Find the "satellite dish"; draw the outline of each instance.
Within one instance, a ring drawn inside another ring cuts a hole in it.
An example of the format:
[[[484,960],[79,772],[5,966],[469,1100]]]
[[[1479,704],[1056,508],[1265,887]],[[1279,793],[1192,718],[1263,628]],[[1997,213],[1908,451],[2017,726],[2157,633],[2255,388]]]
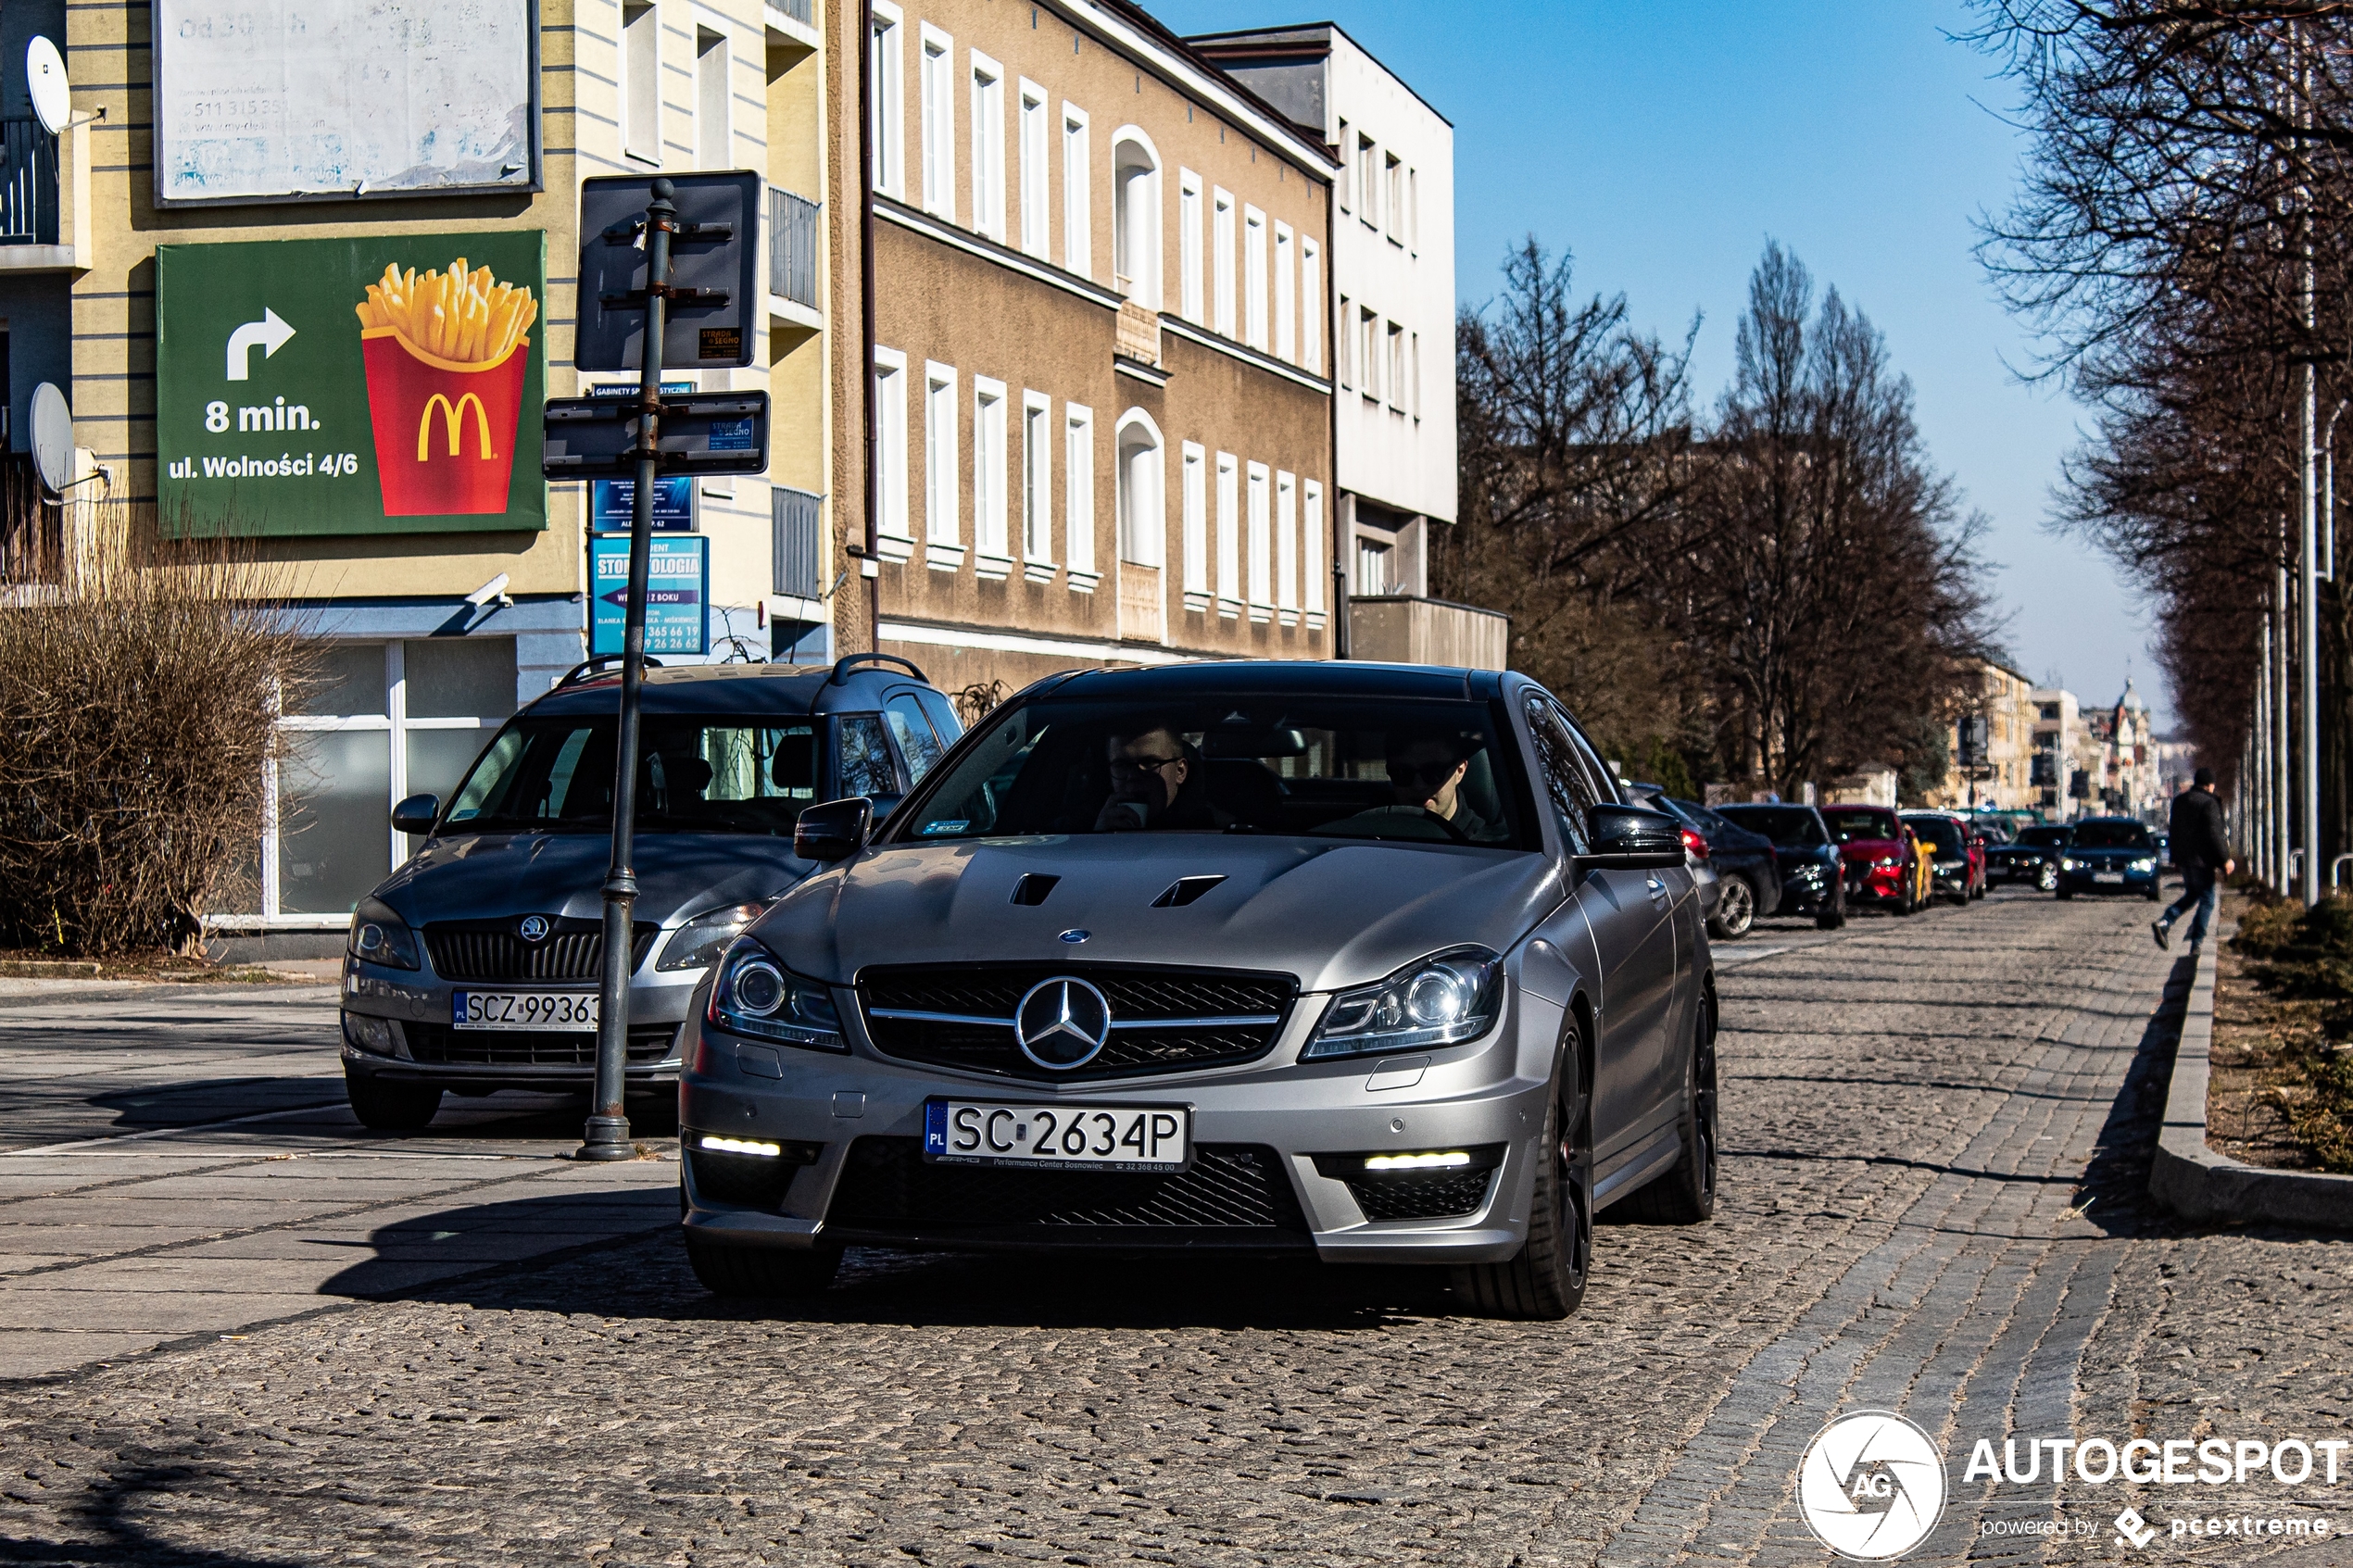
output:
[[[73,481],[74,440],[71,414],[64,395],[55,383],[44,382],[35,388],[31,402],[31,440],[35,468],[43,485],[52,493],[60,493]]]
[[[26,60],[28,85],[33,110],[44,128],[54,135],[66,129],[70,114],[69,86],[65,64],[56,45],[44,36],[34,35],[28,47]]]

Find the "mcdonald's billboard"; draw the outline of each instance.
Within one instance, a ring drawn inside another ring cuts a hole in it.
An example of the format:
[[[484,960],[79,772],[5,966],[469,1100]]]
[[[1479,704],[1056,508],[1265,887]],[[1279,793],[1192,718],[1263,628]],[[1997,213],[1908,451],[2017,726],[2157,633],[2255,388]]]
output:
[[[535,229],[158,246],[156,264],[157,496],[167,531],[296,534],[536,530],[547,527],[546,487],[540,476],[547,360],[545,232]]]

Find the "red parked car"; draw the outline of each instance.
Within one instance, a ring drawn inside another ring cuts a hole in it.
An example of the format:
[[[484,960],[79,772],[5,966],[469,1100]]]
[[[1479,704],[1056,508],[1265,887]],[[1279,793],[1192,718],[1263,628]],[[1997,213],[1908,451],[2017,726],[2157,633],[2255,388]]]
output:
[[[1841,845],[1849,904],[1858,899],[1884,903],[1898,916],[1907,915],[1928,903],[1932,896],[1932,860],[1925,846],[1893,809],[1874,806],[1831,805],[1818,808],[1820,815]]]

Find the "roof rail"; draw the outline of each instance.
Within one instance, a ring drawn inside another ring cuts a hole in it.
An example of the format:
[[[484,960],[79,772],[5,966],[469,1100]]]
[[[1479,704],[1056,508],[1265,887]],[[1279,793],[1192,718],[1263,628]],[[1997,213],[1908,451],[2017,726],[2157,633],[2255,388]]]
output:
[[[617,665],[625,659],[625,654],[608,654],[594,657],[574,666],[557,681],[551,689],[559,689],[575,682],[604,672],[604,667]],[[644,657],[641,661],[647,668],[661,668],[661,663],[657,658]]]
[[[827,684],[845,684],[849,671],[857,665],[884,663],[900,665],[916,679],[929,684],[928,678],[913,662],[902,658],[875,652],[849,654],[836,662]]]

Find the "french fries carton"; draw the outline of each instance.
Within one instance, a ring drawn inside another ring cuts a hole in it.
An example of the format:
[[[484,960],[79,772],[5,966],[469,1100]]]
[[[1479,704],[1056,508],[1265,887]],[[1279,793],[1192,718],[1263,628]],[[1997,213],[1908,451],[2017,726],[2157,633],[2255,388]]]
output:
[[[387,516],[497,514],[506,511],[528,360],[528,336],[538,306],[527,288],[497,282],[487,268],[471,269],[461,257],[447,271],[387,269],[356,309],[361,324],[362,355],[384,509]]]

